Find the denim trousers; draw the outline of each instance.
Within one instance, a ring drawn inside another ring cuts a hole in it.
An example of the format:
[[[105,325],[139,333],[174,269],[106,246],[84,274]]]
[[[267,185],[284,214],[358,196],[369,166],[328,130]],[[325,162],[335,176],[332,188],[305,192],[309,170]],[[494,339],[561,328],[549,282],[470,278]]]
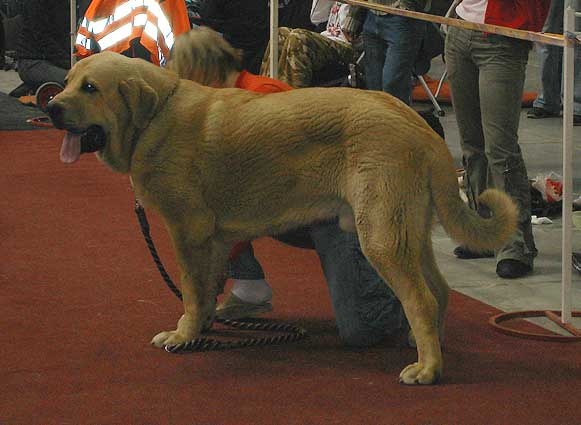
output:
[[[395,334],[408,326],[402,306],[391,289],[366,259],[361,250],[357,234],[341,230],[336,221],[316,225],[312,227],[311,236],[326,279],[340,337],[344,344],[351,346],[368,346],[378,343],[387,336]]]
[[[526,168],[518,141],[518,132],[526,67],[531,46],[528,42],[456,27],[450,27],[446,41],[445,54],[453,104],[459,129],[466,181],[467,194],[471,208],[486,214],[477,204],[477,198],[487,187],[495,187],[508,193],[519,206],[518,228],[510,242],[496,253],[497,261],[513,259],[531,266],[537,253],[532,232],[530,186]]]
[[[309,234],[311,241],[303,246],[313,245],[320,259],[324,275],[326,279],[340,337],[343,343],[350,346],[369,346],[379,342],[389,335],[393,335],[408,328],[407,321],[401,304],[387,284],[378,274],[363,255],[356,234],[342,231],[336,221],[319,223],[309,228]],[[262,269],[253,254],[252,248],[248,248],[230,263],[230,277],[238,279],[260,279],[264,277]]]
[[[366,85],[368,90],[382,90],[398,98],[407,104],[411,104],[411,97],[413,86],[412,77],[419,50],[426,31],[426,22],[414,19],[393,15],[378,15],[369,11],[365,20],[362,35],[365,54],[363,61],[364,65]]]
[[[563,48],[546,44],[540,43],[537,46],[539,58],[541,77],[541,85],[539,88],[538,94],[533,104],[534,107],[541,108],[553,113],[559,113],[562,108],[562,103],[563,89],[562,85],[563,55]],[[564,0],[553,0],[542,31],[548,33],[563,34],[563,24]],[[573,110],[575,115],[581,115],[581,48],[577,45],[575,49],[574,94]]]
[[[251,244],[247,244],[247,247],[241,250],[236,257],[229,262],[228,271],[228,277],[232,279],[243,280],[259,280],[265,278],[264,272],[260,264],[256,258]]]

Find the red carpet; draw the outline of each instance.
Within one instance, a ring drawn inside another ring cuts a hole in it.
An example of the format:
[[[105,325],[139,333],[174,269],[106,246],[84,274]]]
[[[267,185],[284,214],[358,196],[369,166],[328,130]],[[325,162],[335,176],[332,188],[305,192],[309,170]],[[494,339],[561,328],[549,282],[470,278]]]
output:
[[[448,323],[444,382],[439,386],[421,388],[398,385],[397,376],[402,367],[415,358],[414,350],[388,345],[366,350],[343,349],[337,338],[326,287],[314,252],[290,248],[266,238],[254,244],[275,292],[273,318],[300,324],[309,330],[310,340],[286,345],[194,354],[172,355],[148,345],[156,332],[174,327],[181,306],[160,279],[143,241],[133,212],[133,200],[127,177],[112,173],[88,154],[76,166],[61,165],[58,159],[60,133],[54,131],[0,132],[0,188],[0,230],[2,261],[0,271],[0,425],[127,424],[263,425],[297,424],[578,424],[580,411],[575,400],[581,386],[581,357],[579,345],[521,340],[496,333],[485,322],[497,310],[453,292]],[[177,274],[164,228],[151,216],[153,237],[173,277]]]

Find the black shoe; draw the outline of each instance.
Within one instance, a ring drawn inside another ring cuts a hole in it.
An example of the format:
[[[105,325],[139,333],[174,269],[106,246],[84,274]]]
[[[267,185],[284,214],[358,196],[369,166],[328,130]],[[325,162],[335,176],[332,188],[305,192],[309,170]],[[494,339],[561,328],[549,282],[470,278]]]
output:
[[[494,252],[486,250],[481,252],[472,251],[467,248],[463,246],[459,246],[454,249],[453,253],[456,257],[460,259],[468,259],[489,258],[494,257]]]
[[[538,119],[556,117],[560,117],[560,113],[556,112],[551,112],[543,108],[536,107],[532,107],[527,113],[527,118]]]
[[[573,122],[574,126],[581,126],[581,115],[574,115],[573,118]]]
[[[581,273],[581,253],[574,253],[576,252],[572,253],[572,263],[573,267],[577,272]]]
[[[528,274],[532,271],[532,266],[524,263],[517,260],[509,259],[498,261],[496,271],[497,275],[502,278],[506,278],[510,279],[522,277]]]

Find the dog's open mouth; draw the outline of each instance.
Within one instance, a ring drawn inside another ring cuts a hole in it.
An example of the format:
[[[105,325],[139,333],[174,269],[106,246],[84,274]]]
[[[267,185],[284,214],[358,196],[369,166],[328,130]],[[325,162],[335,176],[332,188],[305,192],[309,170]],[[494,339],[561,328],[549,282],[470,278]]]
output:
[[[61,161],[68,164],[76,162],[79,158],[81,154],[99,151],[105,147],[106,143],[106,135],[103,129],[99,126],[94,125],[90,126],[85,132],[72,130],[67,131],[62,143],[60,154]]]

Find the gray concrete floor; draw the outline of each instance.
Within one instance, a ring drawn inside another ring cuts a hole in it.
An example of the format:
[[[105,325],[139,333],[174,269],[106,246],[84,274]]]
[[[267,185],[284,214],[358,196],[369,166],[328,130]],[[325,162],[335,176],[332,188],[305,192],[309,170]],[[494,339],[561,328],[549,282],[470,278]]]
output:
[[[531,275],[521,279],[509,280],[499,278],[495,273],[495,259],[457,260],[452,253],[455,244],[443,231],[439,226],[435,229],[433,237],[436,256],[443,273],[452,288],[464,294],[504,311],[515,311],[544,309],[561,310],[561,278],[562,270],[561,261],[562,223],[561,219],[554,219],[552,224],[534,226],[534,234],[539,253],[535,263],[535,270]],[[520,140],[530,178],[551,172],[562,174],[562,118],[554,118],[538,120],[526,119],[526,110],[523,109],[520,130]],[[455,114],[450,106],[444,106],[445,114],[442,121],[446,134],[447,143],[455,159],[460,164],[460,152]],[[581,167],[579,167],[581,150],[581,127],[575,127],[574,132],[574,176],[575,198],[581,190]],[[15,71],[0,71],[0,92],[7,93],[21,83]],[[538,64],[534,52],[530,59],[525,90],[536,91],[538,87]],[[581,310],[581,275],[573,270],[572,299],[574,310]],[[573,243],[574,251],[581,252],[581,230],[569,229],[573,234]],[[433,63],[430,75],[437,79],[445,66],[437,60]],[[535,321],[543,326],[563,333],[558,327],[544,319]],[[581,328],[581,317],[572,321],[577,328]],[[564,266],[570,267],[570,262]]]
[[[453,289],[504,311],[539,310],[549,309],[561,310],[561,290],[562,272],[561,253],[563,227],[561,218],[553,219],[553,224],[532,226],[539,254],[535,262],[534,273],[524,278],[512,280],[502,279],[495,275],[495,259],[461,260],[456,259],[452,251],[456,245],[438,226],[433,235],[435,253],[442,271]],[[562,139],[563,135],[562,118],[553,118],[534,120],[526,117],[527,108],[522,110],[520,123],[519,139],[530,178],[552,172],[562,175],[563,159]],[[441,120],[446,133],[446,141],[459,166],[461,155],[457,126],[453,109],[449,107],[443,107],[446,114]],[[581,187],[581,127],[574,127],[574,178],[574,198],[578,197]],[[536,54],[534,50],[530,57],[525,86],[526,91],[537,91],[539,87],[539,68]],[[573,310],[581,311],[581,275],[573,270],[572,295]],[[574,252],[581,252],[581,230],[572,229]],[[439,78],[445,66],[437,60],[432,66],[430,73],[431,78]],[[560,333],[566,333],[546,319],[535,319],[534,322]],[[575,318],[571,323],[581,330],[581,318]]]

